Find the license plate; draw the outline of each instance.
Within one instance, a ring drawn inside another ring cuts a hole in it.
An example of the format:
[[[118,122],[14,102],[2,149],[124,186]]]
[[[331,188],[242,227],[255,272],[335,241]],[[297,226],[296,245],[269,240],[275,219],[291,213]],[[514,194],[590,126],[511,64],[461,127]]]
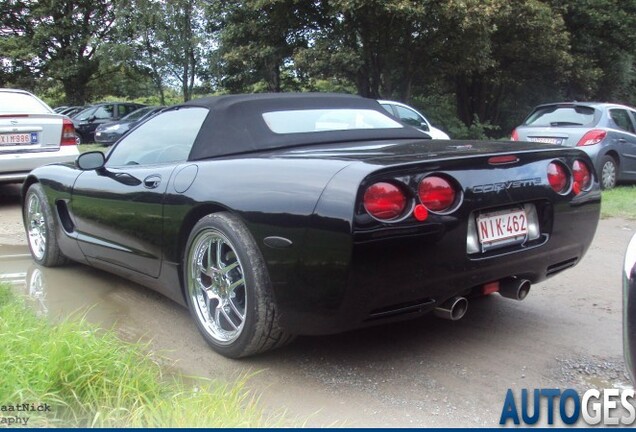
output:
[[[528,233],[528,226],[527,215],[523,209],[509,209],[493,212],[483,213],[477,217],[477,229],[480,242],[484,247],[502,243],[520,243],[524,241]]]
[[[0,134],[0,145],[29,145],[38,143],[38,135],[35,131],[30,133],[10,133]]]
[[[563,138],[542,137],[530,137],[529,136],[528,141],[548,144],[561,145],[563,142]]]

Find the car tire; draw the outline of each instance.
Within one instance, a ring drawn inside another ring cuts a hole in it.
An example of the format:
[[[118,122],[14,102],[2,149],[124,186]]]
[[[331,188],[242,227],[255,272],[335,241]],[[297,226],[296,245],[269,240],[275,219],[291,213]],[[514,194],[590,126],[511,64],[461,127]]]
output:
[[[226,212],[209,214],[197,222],[191,231],[185,249],[183,270],[186,298],[189,310],[205,340],[215,351],[229,358],[239,358],[281,347],[294,338],[279,326],[277,310],[271,287],[271,283],[263,257],[248,229],[236,216]]]
[[[601,158],[599,177],[602,189],[611,189],[615,187],[617,182],[618,169],[618,165],[615,159],[612,156],[606,155]]]
[[[76,133],[75,136],[76,145],[79,145],[84,144],[84,141],[82,137],[79,133]]]
[[[59,247],[57,236],[57,224],[42,187],[40,183],[34,183],[28,189],[23,202],[23,218],[26,231],[28,245],[32,256],[35,262],[43,266],[50,267],[54,267],[67,263],[68,260],[63,254]]]

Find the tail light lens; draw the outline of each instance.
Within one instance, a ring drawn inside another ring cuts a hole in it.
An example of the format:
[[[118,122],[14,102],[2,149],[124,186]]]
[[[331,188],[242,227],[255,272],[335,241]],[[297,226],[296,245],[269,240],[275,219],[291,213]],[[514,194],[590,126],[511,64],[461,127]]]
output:
[[[572,168],[573,184],[573,189],[576,194],[588,189],[592,182],[592,178],[590,170],[586,163],[585,163],[577,159],[573,164]]]
[[[74,126],[71,120],[64,118],[63,121],[63,125],[60,146],[70,145],[76,145],[76,141],[75,132]]]
[[[516,129],[515,128],[512,132],[511,136],[511,140],[516,141],[520,140],[519,139],[518,133]]]
[[[418,189],[418,193],[421,203],[429,210],[435,212],[442,212],[449,209],[455,202],[456,196],[456,192],[450,182],[444,178],[437,176],[430,176],[423,179],[420,183]]]
[[[365,208],[368,213],[374,217],[381,220],[391,220],[396,218],[403,214],[406,206],[406,197],[402,191],[396,186],[390,183],[384,182],[378,182],[368,187],[364,193],[363,202]]]
[[[549,164],[547,173],[548,179],[550,185],[554,191],[560,194],[567,192],[568,182],[568,176],[566,168],[562,164],[555,162]]]
[[[603,140],[607,135],[607,131],[594,129],[589,131],[581,138],[577,144],[577,146],[585,146],[597,144]]]

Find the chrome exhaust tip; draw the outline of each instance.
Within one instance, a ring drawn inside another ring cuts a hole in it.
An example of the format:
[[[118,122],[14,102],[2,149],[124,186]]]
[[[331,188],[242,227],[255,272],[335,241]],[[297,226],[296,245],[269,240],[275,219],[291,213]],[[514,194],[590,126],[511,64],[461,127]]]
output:
[[[466,298],[462,297],[453,297],[434,309],[434,313],[437,317],[454,321],[461,319],[465,314],[467,310],[468,306],[468,302]]]
[[[525,299],[529,292],[531,287],[531,283],[529,280],[516,278],[507,278],[509,279],[502,280],[500,286],[499,293],[504,297],[520,301]]]

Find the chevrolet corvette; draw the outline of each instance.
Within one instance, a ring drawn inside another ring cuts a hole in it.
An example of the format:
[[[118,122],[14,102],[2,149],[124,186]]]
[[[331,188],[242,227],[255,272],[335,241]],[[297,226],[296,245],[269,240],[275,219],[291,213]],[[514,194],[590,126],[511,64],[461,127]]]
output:
[[[33,170],[23,184],[23,217],[33,260],[42,266],[56,266],[73,261],[103,269],[151,288],[187,307],[205,340],[221,355],[238,359],[285,345],[296,335],[327,334],[432,314],[455,321],[464,315],[471,297],[495,293],[521,301],[533,285],[579,263],[594,237],[600,210],[600,187],[589,156],[579,149],[539,143],[524,143],[435,140],[387,113],[376,101],[355,96],[331,94],[262,94],[208,97],[171,107],[133,129],[106,153],[85,152],[73,163],[47,165]]]

